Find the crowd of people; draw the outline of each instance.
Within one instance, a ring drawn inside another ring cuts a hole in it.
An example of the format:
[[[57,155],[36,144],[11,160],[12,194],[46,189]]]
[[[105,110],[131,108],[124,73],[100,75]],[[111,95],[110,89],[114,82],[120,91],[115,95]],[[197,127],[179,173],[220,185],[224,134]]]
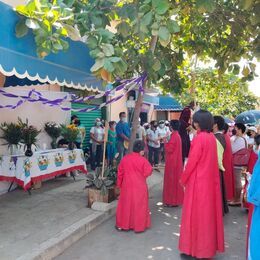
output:
[[[260,130],[255,126],[247,126],[241,123],[236,123],[232,126],[228,125],[221,115],[213,116],[210,112],[203,110],[194,111],[194,105],[190,104],[182,111],[179,120],[159,121],[154,120],[149,123],[141,124],[140,119],[136,131],[135,141],[132,153],[128,153],[128,147],[131,137],[131,129],[127,121],[126,112],[120,112],[118,122],[110,121],[106,149],[106,157],[108,165],[112,164],[117,154],[119,163],[117,181],[117,185],[120,189],[120,195],[117,209],[116,226],[117,230],[133,230],[137,232],[142,232],[151,227],[151,221],[148,198],[148,190],[145,179],[152,174],[153,170],[159,170],[160,165],[165,166],[164,179],[162,197],[164,206],[169,207],[182,206],[182,214],[180,231],[179,248],[180,252],[197,258],[212,258],[218,252],[224,252],[224,230],[223,217],[228,214],[230,206],[242,206],[249,210],[248,227],[248,259],[253,260],[260,259],[260,254],[258,249],[260,242],[258,238],[260,229],[260,161],[259,157],[260,143]],[[101,166],[105,135],[104,123],[98,117],[90,131],[90,162],[92,171]],[[80,131],[75,145],[80,148],[85,137],[84,131]],[[77,117],[73,117],[72,122],[82,129],[80,121]]]
[[[260,139],[259,130],[254,126],[246,126],[241,123],[236,123],[232,128],[226,124],[222,116],[213,116],[209,111],[199,110],[194,113],[190,105],[181,112],[180,119],[167,122],[152,121],[149,125],[139,126],[141,135],[135,142],[133,152],[124,156],[126,152],[124,142],[129,140],[131,129],[126,126],[125,114],[121,114],[120,121],[116,127],[116,134],[121,143],[117,146],[123,158],[119,163],[117,185],[121,188],[116,218],[116,229],[121,230],[133,230],[137,232],[142,232],[151,225],[146,178],[152,174],[153,167],[157,167],[159,163],[165,160],[165,170],[162,196],[164,206],[169,207],[182,206],[182,214],[180,231],[179,248],[181,253],[198,258],[213,258],[217,252],[224,252],[224,229],[223,218],[229,211],[229,206],[240,206],[241,204],[249,210],[248,241],[248,259],[253,260],[260,259],[259,247],[260,215],[260,159],[258,159],[260,147]]]

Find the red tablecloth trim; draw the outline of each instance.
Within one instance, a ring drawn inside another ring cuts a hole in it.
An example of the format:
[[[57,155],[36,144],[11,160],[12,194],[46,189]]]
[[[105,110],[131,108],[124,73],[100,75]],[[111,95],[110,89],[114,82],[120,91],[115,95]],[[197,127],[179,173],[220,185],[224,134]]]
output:
[[[4,176],[0,176],[0,181],[4,181],[11,182],[15,181],[15,177]]]
[[[27,183],[29,184],[24,185],[24,183],[22,180],[15,178],[17,177],[0,176],[0,181],[6,181],[11,182],[13,181],[23,188],[25,191],[29,189],[31,186],[32,182],[35,182],[42,181],[49,178],[64,174],[71,171],[78,170],[86,174],[87,174],[87,170],[85,169],[84,165],[79,165],[81,166],[76,166],[61,170],[53,172],[48,174],[42,175],[35,177],[31,177],[31,182]]]

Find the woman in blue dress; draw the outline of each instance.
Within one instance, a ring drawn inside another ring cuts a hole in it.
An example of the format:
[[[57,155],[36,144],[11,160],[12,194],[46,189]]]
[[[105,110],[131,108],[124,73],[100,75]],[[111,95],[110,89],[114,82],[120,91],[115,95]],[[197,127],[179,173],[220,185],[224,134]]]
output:
[[[249,236],[248,258],[248,260],[259,260],[260,258],[260,249],[259,251],[260,245],[260,135],[259,135],[255,137],[255,146],[254,150],[258,155],[258,160],[254,168],[254,169],[248,190],[248,202],[252,203],[254,206],[254,210],[252,218],[251,226]]]

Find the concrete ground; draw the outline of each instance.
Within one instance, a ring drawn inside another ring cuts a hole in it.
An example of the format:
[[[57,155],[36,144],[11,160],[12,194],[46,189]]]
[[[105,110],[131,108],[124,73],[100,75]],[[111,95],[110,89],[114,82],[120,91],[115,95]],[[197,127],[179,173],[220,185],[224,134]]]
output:
[[[140,234],[136,234],[132,232],[119,232],[114,229],[115,219],[113,218],[104,223],[76,243],[56,259],[57,260],[120,260],[133,260],[156,259],[154,260],[191,259],[181,257],[177,249],[179,236],[179,229],[181,208],[166,208],[162,207],[161,198],[162,189],[161,185],[158,185],[150,191],[150,205],[152,213],[152,228],[144,233]],[[222,260],[227,259],[245,260],[246,238],[246,232],[247,214],[242,208],[230,208],[230,213],[225,218],[225,239],[226,253],[219,255],[214,259]]]
[[[14,191],[0,196],[0,260],[12,260],[51,259],[58,255],[92,230],[108,219],[114,214],[116,206],[116,200],[108,205],[97,205],[98,210],[93,210],[86,207],[87,203],[87,195],[84,189],[86,180],[84,175],[77,176],[75,183],[72,178],[61,177],[44,182],[42,187],[38,190],[33,190],[31,196],[19,188]],[[164,174],[155,172],[148,180],[148,186],[152,187],[157,184],[161,183]],[[108,211],[100,211],[107,207],[108,206]]]
[[[36,248],[42,243],[51,238],[68,226],[93,213],[90,209],[86,208],[86,196],[83,190],[85,183],[85,176],[78,176],[75,183],[72,178],[61,177],[44,183],[41,189],[32,191],[31,197],[24,191],[19,189],[4,195],[0,196],[0,257],[1,260],[5,260],[16,259],[20,256]]]

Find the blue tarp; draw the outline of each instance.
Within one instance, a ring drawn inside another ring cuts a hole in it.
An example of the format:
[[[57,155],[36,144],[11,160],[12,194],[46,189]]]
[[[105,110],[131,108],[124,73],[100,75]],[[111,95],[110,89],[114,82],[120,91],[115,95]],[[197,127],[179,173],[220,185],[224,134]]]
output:
[[[169,96],[159,96],[159,105],[157,105],[155,106],[155,110],[162,111],[182,111],[183,108],[182,107],[173,97]]]
[[[19,19],[19,18],[15,11],[9,6],[1,2],[0,3],[0,11],[1,15],[0,24],[0,71],[7,76],[12,76],[14,75],[20,79],[27,78],[31,81],[35,81],[37,80],[42,83],[55,83],[69,87],[81,88],[97,90],[103,90],[102,83],[92,76],[90,70],[95,61],[89,56],[89,51],[85,44],[81,42],[76,42],[69,40],[70,49],[66,52],[60,52],[57,54],[52,54],[43,59],[38,58],[36,52],[36,45],[34,41],[33,33],[30,31],[28,35],[20,39],[17,38],[15,34],[15,27]]]

